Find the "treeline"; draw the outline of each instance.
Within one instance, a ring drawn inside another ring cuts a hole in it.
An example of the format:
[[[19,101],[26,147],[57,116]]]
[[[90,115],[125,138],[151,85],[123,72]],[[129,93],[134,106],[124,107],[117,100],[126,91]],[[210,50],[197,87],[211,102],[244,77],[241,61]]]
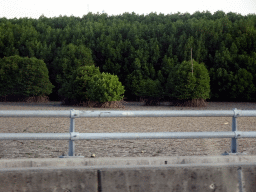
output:
[[[256,15],[243,16],[232,12],[226,14],[220,10],[213,14],[206,12],[196,12],[192,15],[188,13],[183,14],[179,13],[168,15],[152,13],[148,15],[138,15],[134,13],[126,13],[116,16],[110,16],[106,14],[95,14],[89,13],[81,18],[72,16],[71,17],[63,16],[49,18],[42,16],[38,19],[25,18],[15,19],[0,18],[0,58],[16,55],[23,57],[36,58],[44,61],[49,71],[49,80],[55,86],[50,96],[51,100],[62,98],[59,91],[72,75],[74,70],[81,66],[98,66],[101,72],[107,72],[118,76],[125,89],[125,97],[131,99],[137,96],[151,96],[161,98],[171,96],[167,84],[170,75],[177,64],[191,60],[191,47],[194,60],[199,63],[203,63],[209,72],[210,80],[210,98],[214,100],[224,100],[255,101],[256,95]]]

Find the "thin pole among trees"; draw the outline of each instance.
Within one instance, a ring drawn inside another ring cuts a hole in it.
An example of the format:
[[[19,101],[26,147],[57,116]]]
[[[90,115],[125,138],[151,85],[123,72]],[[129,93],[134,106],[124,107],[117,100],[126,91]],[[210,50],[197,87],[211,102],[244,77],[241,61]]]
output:
[[[193,75],[193,66],[192,53],[192,47],[191,49],[191,57],[192,69],[192,77]]]

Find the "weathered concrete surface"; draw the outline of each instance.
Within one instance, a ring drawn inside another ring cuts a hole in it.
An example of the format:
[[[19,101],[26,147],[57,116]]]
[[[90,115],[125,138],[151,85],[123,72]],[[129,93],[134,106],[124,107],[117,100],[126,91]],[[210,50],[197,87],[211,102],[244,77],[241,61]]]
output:
[[[144,191],[149,192],[167,192],[174,191],[179,192],[204,191],[222,191],[239,192],[256,191],[255,181],[256,179],[256,162],[254,156],[219,156],[217,157],[177,157],[131,158],[119,158],[65,159],[35,159],[16,159],[9,162],[6,160],[0,160],[0,191],[32,191],[30,192],[39,191],[74,192],[79,191],[100,192],[121,192],[123,191],[136,192]]]
[[[97,175],[97,170],[93,170],[89,169],[84,170],[79,168],[72,168],[67,169],[63,168],[56,169],[52,167],[46,168],[25,168],[17,169],[19,168],[11,169],[4,169],[0,170],[0,191],[3,192],[36,192],[44,192],[42,191],[49,192],[53,191],[56,192],[79,192],[83,191],[92,192],[96,192],[98,188]]]
[[[233,167],[211,167],[213,166],[202,167],[198,166],[194,167],[190,165],[182,165],[184,166],[177,167],[173,166],[173,167],[168,166],[151,168],[147,167],[143,168],[125,169],[105,169],[101,170],[101,178],[102,182],[101,184],[102,192],[125,192],[129,191],[138,192],[168,192],[172,191],[179,192],[204,192],[209,191],[230,192],[234,192],[238,191],[239,187],[237,168],[237,166]]]
[[[244,189],[240,191],[247,192],[249,192],[256,191],[256,166],[250,166],[248,167],[243,167],[239,170],[241,175],[242,180],[241,181],[243,188]]]
[[[176,164],[183,164],[206,163],[225,163],[248,162],[256,162],[256,156],[249,156],[245,155],[243,156],[180,156],[158,157],[117,157],[113,158],[109,157],[101,158],[46,158],[38,159],[40,158],[20,159],[0,159],[0,168],[29,167],[46,167],[51,166],[55,167],[72,166],[89,166],[112,165],[153,165]]]
[[[199,192],[212,191],[238,192],[243,191],[255,191],[255,186],[254,181],[256,173],[256,163],[232,163],[228,164],[191,164],[169,165],[151,166],[153,165],[137,166],[119,166],[65,167],[59,167],[55,168],[51,167],[37,168],[39,167],[0,169],[0,191],[57,191],[74,192],[78,191],[103,192],[127,191],[136,192],[144,191],[151,192],[167,192],[171,191],[182,192],[188,192],[195,191]]]

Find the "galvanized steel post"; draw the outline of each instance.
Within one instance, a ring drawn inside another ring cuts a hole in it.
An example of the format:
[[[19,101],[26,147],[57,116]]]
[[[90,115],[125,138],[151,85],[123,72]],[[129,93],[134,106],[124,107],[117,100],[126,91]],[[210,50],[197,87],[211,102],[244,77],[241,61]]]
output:
[[[70,134],[73,132],[75,132],[75,123],[74,114],[74,110],[73,108],[70,112],[71,116],[70,117],[70,131],[69,129]],[[75,142],[74,144],[73,140],[70,139],[69,142],[69,150],[68,155],[70,156],[74,156],[75,152]]]
[[[79,117],[79,111],[72,109],[70,112],[70,127],[69,132],[70,132],[69,149],[68,156],[60,156],[60,158],[73,157],[84,157],[82,156],[75,156],[75,145],[74,140],[78,140],[79,138],[79,133],[75,132],[75,118]]]
[[[233,154],[237,153],[237,133],[236,135],[237,129],[237,116],[239,116],[239,114],[236,107],[235,109],[234,107],[233,112],[234,110],[234,116],[232,118],[232,131],[235,132],[236,137],[232,138],[231,141],[231,153]]]

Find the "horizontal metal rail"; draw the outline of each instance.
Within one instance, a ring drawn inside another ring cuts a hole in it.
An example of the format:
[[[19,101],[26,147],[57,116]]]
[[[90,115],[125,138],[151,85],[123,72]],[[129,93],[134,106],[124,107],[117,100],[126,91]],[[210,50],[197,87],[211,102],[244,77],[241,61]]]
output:
[[[237,117],[256,117],[256,110],[239,110],[235,109],[231,110],[185,110],[147,111],[119,111],[115,110],[109,111],[80,111],[71,109],[71,111],[56,110],[52,111],[28,110],[4,110],[0,111],[0,117],[44,117],[59,118],[63,117],[70,118],[70,126],[69,133],[0,133],[0,140],[69,140],[69,157],[74,157],[75,151],[75,140],[120,140],[125,139],[129,140],[138,139],[192,139],[215,138],[231,138],[231,153],[236,154],[237,152],[237,140],[240,138],[256,138],[256,132],[253,131],[249,132],[245,132],[237,131]],[[79,118],[82,117],[90,118],[131,117],[232,117],[232,132],[158,132],[136,133],[81,133],[75,132],[75,118]],[[65,155],[60,157],[66,157]]]
[[[69,133],[0,133],[0,140],[125,140],[148,139],[188,139],[221,138],[251,138],[256,137],[256,131],[252,132],[161,132],[131,133],[82,133],[76,132],[72,135]]]
[[[92,118],[101,117],[99,118],[106,117],[231,117],[235,116],[244,117],[256,116],[256,110],[187,110],[183,110],[149,111],[81,111],[75,110],[73,111],[74,115],[72,117],[70,111],[52,110],[54,111],[26,110],[18,110],[20,111],[12,110],[2,110],[0,113],[0,117],[48,117],[55,118],[53,117],[62,118],[77,118],[81,117]]]

